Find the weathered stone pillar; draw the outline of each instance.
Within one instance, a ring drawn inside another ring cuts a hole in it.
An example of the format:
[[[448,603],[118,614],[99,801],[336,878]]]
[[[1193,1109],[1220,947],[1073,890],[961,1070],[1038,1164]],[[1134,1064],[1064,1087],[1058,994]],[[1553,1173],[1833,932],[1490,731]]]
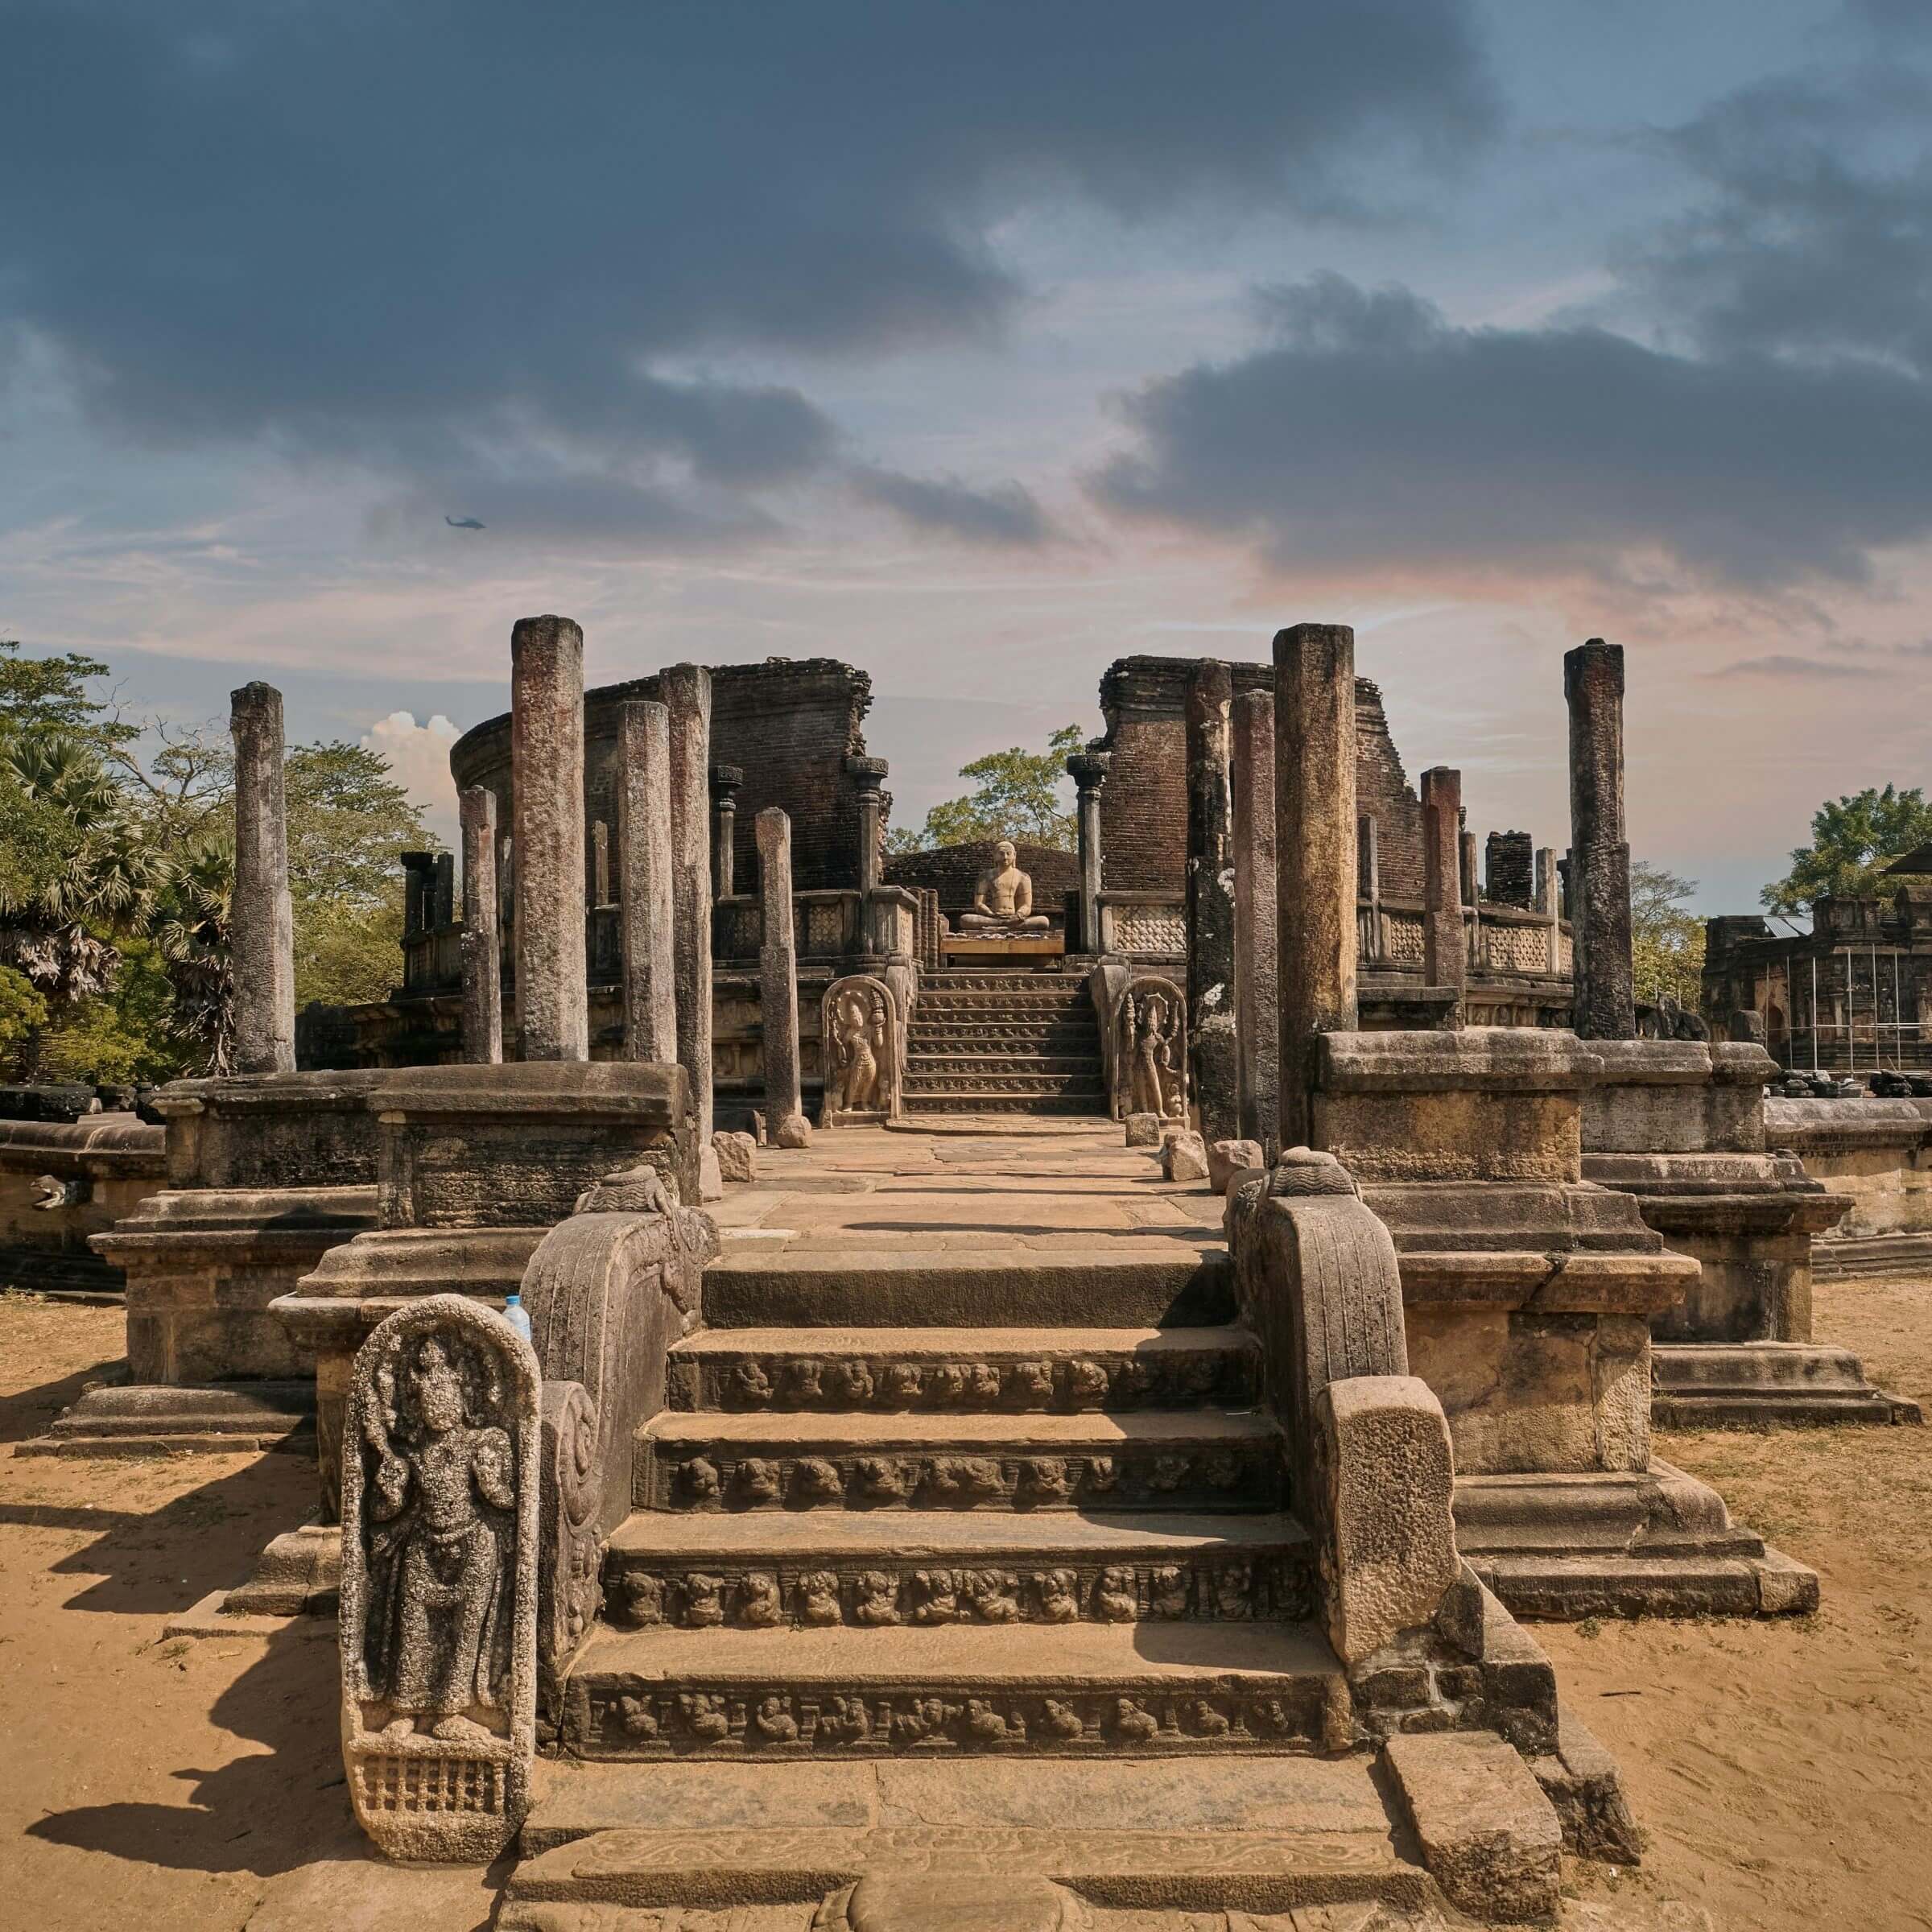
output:
[[[1575,1031],[1585,1038],[1635,1038],[1629,849],[1625,827],[1622,712],[1624,680],[1623,649],[1592,638],[1564,656],[1565,691],[1569,709],[1571,821],[1571,908],[1575,979]]]
[[[890,770],[887,760],[849,754],[844,760],[844,771],[855,780],[858,823],[856,874],[860,892],[867,898],[882,883],[883,782]],[[861,910],[862,928],[866,916]]]
[[[1187,749],[1189,778],[1188,855],[1186,902],[1188,952],[1187,1014],[1192,1095],[1199,1111],[1200,1131],[1208,1142],[1238,1137],[1238,1051],[1234,1013],[1234,912],[1232,801],[1230,787],[1232,672],[1227,663],[1208,659],[1197,667],[1190,682],[1187,705]]]
[[[1472,909],[1480,903],[1480,886],[1477,842],[1475,834],[1463,828],[1458,834],[1458,869],[1461,905]]]
[[[1459,770],[1437,766],[1424,772],[1420,781],[1425,863],[1424,980],[1431,987],[1453,987],[1457,993],[1456,1022],[1459,1024],[1468,976],[1468,958],[1463,915]]]
[[[1546,972],[1550,976],[1555,977],[1561,972],[1560,924],[1561,895],[1554,848],[1542,848],[1536,853],[1536,905],[1546,920]]]
[[[404,851],[398,857],[405,877],[405,899],[403,912],[403,935],[406,939],[427,930],[432,924],[433,869],[436,854],[427,851]]]
[[[582,631],[572,621],[547,614],[518,621],[512,637],[512,764],[514,839],[518,872],[514,914],[517,1004],[520,1056],[525,1060],[584,1061],[588,1058],[588,963],[586,949]]]
[[[803,1111],[799,1055],[797,966],[793,927],[790,819],[782,809],[770,807],[757,815],[756,830],[760,862],[760,895],[763,935],[760,956],[762,1049],[768,1135],[780,1147],[800,1147],[808,1143],[811,1131]]]
[[[1372,814],[1360,814],[1357,818],[1358,900],[1366,902],[1368,957],[1378,960],[1385,957],[1388,951],[1382,926],[1380,894],[1378,822]]]
[[[710,776],[714,813],[713,847],[715,896],[721,900],[735,895],[735,827],[737,795],[743,784],[743,772],[741,767],[721,763],[712,764]]]
[[[459,799],[464,865],[464,919],[461,945],[463,1055],[466,1063],[494,1064],[502,1059],[501,960],[497,865],[497,799],[485,786],[464,788]]]
[[[1232,785],[1236,1009],[1237,1029],[1237,1108],[1240,1138],[1257,1141],[1272,1160],[1279,1133],[1279,1077],[1274,715],[1272,692],[1246,691],[1234,700],[1232,711]]]
[[[711,881],[709,846],[709,753],[712,680],[703,667],[684,663],[664,669],[659,682],[669,716],[671,814],[677,1059],[686,1068],[701,1155],[709,1151],[712,1127]]]
[[[1352,630],[1342,625],[1302,624],[1278,632],[1274,640],[1275,691],[1280,1141],[1283,1148],[1309,1144],[1315,1034],[1355,1029],[1357,1022],[1355,691]]]
[[[1069,754],[1065,767],[1076,784],[1076,814],[1080,877],[1080,951],[1090,956],[1101,952],[1100,896],[1104,886],[1100,810],[1101,792],[1112,763],[1112,753],[1089,749]]]
[[[591,828],[592,890],[590,905],[601,908],[613,903],[613,877],[610,852],[610,830],[605,820],[594,821]]]
[[[619,708],[617,757],[617,865],[625,1018],[623,1057],[630,1060],[670,1063],[678,1060],[675,985],[670,726],[668,708],[662,704],[631,701]]]
[[[235,758],[236,852],[230,919],[234,1023],[233,1066],[239,1073],[288,1073],[295,1069],[295,1005],[292,909],[288,880],[283,699],[279,691],[258,681],[231,692],[231,724]]]

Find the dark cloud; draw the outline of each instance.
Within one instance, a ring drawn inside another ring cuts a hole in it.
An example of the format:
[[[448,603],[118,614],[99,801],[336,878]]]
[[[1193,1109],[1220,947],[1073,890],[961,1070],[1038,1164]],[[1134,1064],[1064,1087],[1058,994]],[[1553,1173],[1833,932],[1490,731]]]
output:
[[[890,470],[868,466],[854,469],[851,481],[861,499],[890,509],[916,527],[979,544],[1026,547],[1043,544],[1055,534],[1052,525],[1032,494],[1015,481],[977,489],[954,479],[921,479]]]
[[[1134,444],[1092,481],[1099,500],[1116,510],[1247,539],[1279,565],[1609,568],[1631,555],[1657,550],[1707,581],[1776,587],[1814,575],[1854,580],[1868,573],[1868,549],[1932,534],[1932,388],[1904,372],[1864,363],[1813,366],[1746,353],[1702,357],[1665,353],[1595,328],[1461,328],[1406,290],[1369,292],[1327,275],[1261,297],[1275,339],[1249,356],[1154,381],[1121,402]]]
[[[357,459],[460,491],[469,477],[539,455],[621,491],[705,483],[751,489],[825,466],[836,431],[801,394],[668,374],[663,361],[743,347],[842,354],[987,333],[1018,293],[989,237],[1017,209],[1071,198],[1135,220],[1199,202],[1321,214],[1361,210],[1398,180],[1429,178],[1484,134],[1493,112],[1466,0],[1232,0],[1195,19],[1162,0],[994,0],[881,6],[865,0],[532,7],[517,0],[280,1],[31,0],[7,11],[8,163],[0,189],[0,349],[9,324],[52,345],[102,420],[165,441],[267,438],[294,453]]]

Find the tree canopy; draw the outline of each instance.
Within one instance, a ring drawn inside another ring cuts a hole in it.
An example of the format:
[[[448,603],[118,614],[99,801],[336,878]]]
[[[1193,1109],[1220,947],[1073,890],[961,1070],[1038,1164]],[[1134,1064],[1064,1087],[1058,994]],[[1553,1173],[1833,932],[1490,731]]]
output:
[[[1812,816],[1812,844],[1792,851],[1790,872],[1763,888],[1761,900],[1773,912],[1790,914],[1807,911],[1819,898],[1876,897],[1884,891],[1879,877],[1890,862],[1932,840],[1932,808],[1918,787],[1901,791],[1889,782],[1881,789],[1871,787],[1823,804]]]
[[[1019,746],[989,753],[960,767],[959,775],[974,782],[972,792],[931,807],[921,828],[894,828],[888,836],[889,850],[909,852],[1003,837],[1053,849],[1072,851],[1076,843],[1075,817],[1065,800],[1065,759],[1085,742],[1080,727],[1070,724],[1054,732],[1044,752],[1030,753]]]
[[[1705,944],[1703,921],[1686,907],[1698,883],[1644,861],[1634,861],[1630,867],[1633,988],[1637,1001],[1654,1006],[1665,994],[1672,995],[1690,1012],[1699,1009]]]

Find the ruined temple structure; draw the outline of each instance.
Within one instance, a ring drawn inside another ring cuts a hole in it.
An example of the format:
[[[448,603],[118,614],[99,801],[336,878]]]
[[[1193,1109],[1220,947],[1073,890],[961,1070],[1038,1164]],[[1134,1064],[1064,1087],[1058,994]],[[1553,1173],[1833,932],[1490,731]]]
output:
[[[514,627],[511,712],[458,744],[467,839],[491,864],[466,943],[448,865],[415,864],[404,993],[348,1019],[371,1064],[295,1071],[279,749],[263,687],[237,693],[237,738],[256,762],[240,826],[254,854],[234,956],[250,1070],[163,1092],[168,1183],[94,1239],[127,1272],[133,1389],[91,1392],[40,1448],[76,1454],[276,1414],[316,1455],[314,1514],[172,1628],[200,1635],[335,1616],[347,1804],[387,1855],[502,1865],[502,1928],[718,1923],[760,1932],[1142,1931],[1155,1911],[1198,1924],[1550,1922],[1566,1850],[1634,1863],[1641,1844],[1615,1764],[1567,1705],[1529,1619],[1807,1612],[1820,1583],[1653,1450],[1653,1377],[1687,1411],[1742,1379],[1763,1397],[1745,1419],[1787,1419],[1835,1377],[1804,1419],[1905,1419],[1808,1329],[1808,1243],[1842,1203],[1767,1147],[1761,1049],[1638,1036],[1623,824],[1621,653],[1596,639],[1569,655],[1573,932],[1556,904],[1554,856],[1501,834],[1482,897],[1452,767],[1408,786],[1345,625],[1285,629],[1266,667],[1127,659],[1108,676],[1105,738],[1073,758],[1081,850],[1057,870],[1007,841],[888,871],[883,766],[859,740],[865,680],[840,665],[696,667],[585,695],[579,627],[550,615]],[[1481,935],[1529,934],[1519,966]]]

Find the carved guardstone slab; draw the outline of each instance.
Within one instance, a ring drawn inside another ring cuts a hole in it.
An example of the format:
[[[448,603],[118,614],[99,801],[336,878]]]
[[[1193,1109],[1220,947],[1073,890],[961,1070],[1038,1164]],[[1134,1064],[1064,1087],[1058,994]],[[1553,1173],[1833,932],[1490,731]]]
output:
[[[539,1370],[534,1352],[499,1315],[457,1295],[435,1295],[382,1321],[356,1357],[343,1463],[343,1562],[340,1629],[344,1761],[357,1818],[383,1853],[402,1860],[488,1862],[515,1835],[527,1810],[534,1748],[539,1473]]]
[[[820,1127],[848,1125],[881,1125],[899,1118],[901,1046],[898,1013],[891,990],[884,980],[870,975],[851,975],[833,980],[823,997],[820,1039],[826,1071]]]

